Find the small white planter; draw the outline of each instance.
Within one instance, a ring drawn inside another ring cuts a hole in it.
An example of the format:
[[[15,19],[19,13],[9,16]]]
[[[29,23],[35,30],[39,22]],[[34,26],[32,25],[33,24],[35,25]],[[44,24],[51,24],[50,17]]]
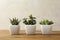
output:
[[[18,25],[13,25],[11,26],[10,27],[10,33],[14,35],[15,34],[19,34],[20,28],[20,26]]]
[[[36,26],[34,25],[25,25],[25,30],[26,34],[35,34],[36,28]]]
[[[42,34],[51,34],[52,30],[52,25],[41,25],[41,30]]]

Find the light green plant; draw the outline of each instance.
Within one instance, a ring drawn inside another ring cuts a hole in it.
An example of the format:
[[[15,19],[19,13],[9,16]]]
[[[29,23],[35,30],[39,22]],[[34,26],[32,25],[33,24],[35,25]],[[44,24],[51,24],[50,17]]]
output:
[[[8,18],[10,19],[10,23],[13,25],[17,25],[21,22],[16,18],[11,18],[13,19]]]
[[[53,21],[45,20],[43,20],[39,23],[42,25],[49,25],[53,24]]]

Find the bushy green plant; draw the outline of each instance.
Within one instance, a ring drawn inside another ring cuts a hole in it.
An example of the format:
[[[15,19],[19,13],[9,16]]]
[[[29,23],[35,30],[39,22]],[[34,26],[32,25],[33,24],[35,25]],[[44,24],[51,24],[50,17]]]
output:
[[[25,18],[23,19],[23,23],[26,25],[35,25],[36,23],[36,19],[35,21],[36,18],[31,15],[30,14],[29,18]]]
[[[21,22],[16,18],[11,18],[13,19],[8,18],[10,19],[10,23],[13,25],[17,25]]]
[[[39,23],[42,25],[49,25],[53,24],[53,21],[45,20],[43,20]]]

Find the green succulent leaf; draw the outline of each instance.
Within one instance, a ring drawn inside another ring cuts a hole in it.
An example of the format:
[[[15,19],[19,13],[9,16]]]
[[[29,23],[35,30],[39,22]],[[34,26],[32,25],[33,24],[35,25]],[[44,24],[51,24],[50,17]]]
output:
[[[14,25],[18,25],[19,24],[21,20],[16,19],[18,18],[13,18],[11,19],[9,18],[11,24]]]
[[[39,23],[42,25],[49,25],[53,24],[53,21],[45,20],[43,20]]]
[[[24,18],[23,21],[24,19],[23,23],[26,25],[35,25],[36,23],[36,19],[35,21],[36,18],[31,15],[30,14],[29,18]]]

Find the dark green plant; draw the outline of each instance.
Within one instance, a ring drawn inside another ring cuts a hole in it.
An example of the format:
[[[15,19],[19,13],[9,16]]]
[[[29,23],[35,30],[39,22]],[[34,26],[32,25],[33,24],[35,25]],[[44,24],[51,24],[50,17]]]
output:
[[[13,19],[8,18],[10,19],[10,23],[13,25],[17,25],[21,22],[16,18],[11,18]]]
[[[39,23],[42,25],[49,25],[53,24],[53,21],[45,20],[43,20]]]
[[[36,18],[31,15],[30,14],[29,18],[25,18],[23,19],[23,23],[26,25],[35,25],[36,23],[36,19],[35,21]]]

